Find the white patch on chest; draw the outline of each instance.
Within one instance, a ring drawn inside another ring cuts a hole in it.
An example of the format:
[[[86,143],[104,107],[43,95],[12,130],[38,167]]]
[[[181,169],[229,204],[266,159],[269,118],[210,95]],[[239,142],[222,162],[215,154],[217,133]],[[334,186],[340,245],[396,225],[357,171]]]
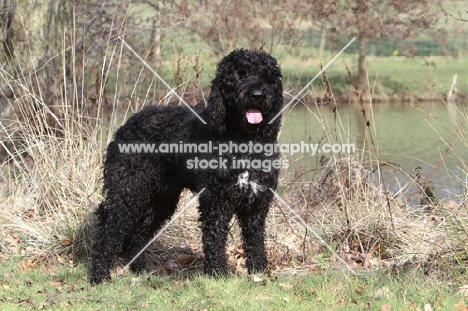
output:
[[[250,189],[252,191],[253,195],[257,195],[258,191],[262,192],[266,190],[265,187],[259,184],[255,181],[253,181],[249,180],[249,173],[250,172],[246,171],[240,174],[239,173],[238,179],[236,185],[238,185],[241,190],[248,190]]]

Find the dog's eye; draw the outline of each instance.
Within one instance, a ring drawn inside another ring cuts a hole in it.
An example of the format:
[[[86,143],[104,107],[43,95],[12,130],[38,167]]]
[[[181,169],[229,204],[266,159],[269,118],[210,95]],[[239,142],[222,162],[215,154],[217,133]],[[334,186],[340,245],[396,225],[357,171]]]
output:
[[[247,73],[245,69],[239,69],[237,73],[238,73],[238,77],[240,78],[244,78],[242,77],[246,76]]]

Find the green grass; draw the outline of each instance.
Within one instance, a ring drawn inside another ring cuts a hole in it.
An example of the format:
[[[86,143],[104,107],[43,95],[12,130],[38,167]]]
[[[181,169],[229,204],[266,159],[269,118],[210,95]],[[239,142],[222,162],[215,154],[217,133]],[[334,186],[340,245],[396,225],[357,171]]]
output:
[[[160,310],[354,310],[380,310],[383,305],[391,305],[393,310],[409,310],[424,309],[424,305],[429,304],[435,309],[452,310],[463,304],[463,297],[457,294],[457,286],[447,282],[438,282],[416,272],[406,275],[393,275],[387,272],[375,272],[354,276],[338,271],[320,271],[297,276],[280,275],[276,277],[259,276],[263,280],[255,282],[247,276],[216,279],[195,275],[183,280],[172,277],[151,276],[145,275],[136,276],[131,274],[114,278],[111,282],[94,287],[88,285],[86,269],[81,264],[76,267],[54,267],[48,268],[37,266],[28,271],[20,270],[17,261],[10,260],[0,265],[0,310],[50,309],[57,310],[130,310],[137,309]]]
[[[444,97],[450,88],[454,74],[458,74],[457,87],[457,92],[468,95],[468,58],[461,59],[446,57],[416,57],[408,59],[404,57],[382,56],[368,56],[367,61],[368,78],[371,87],[375,91],[374,95],[399,96],[406,96],[413,95],[419,98],[437,99],[439,94]],[[301,50],[301,55],[297,57],[289,56],[282,60],[282,68],[285,82],[290,82],[294,89],[299,90],[298,85],[303,86],[315,76],[320,71],[320,62],[318,56],[311,51]],[[326,70],[327,75],[335,95],[349,94],[351,85],[345,65],[349,67],[353,75],[357,75],[357,56],[344,53]],[[324,88],[321,81],[317,79],[313,86],[317,91],[317,96],[321,96]],[[324,67],[335,54],[327,52],[322,61]]]

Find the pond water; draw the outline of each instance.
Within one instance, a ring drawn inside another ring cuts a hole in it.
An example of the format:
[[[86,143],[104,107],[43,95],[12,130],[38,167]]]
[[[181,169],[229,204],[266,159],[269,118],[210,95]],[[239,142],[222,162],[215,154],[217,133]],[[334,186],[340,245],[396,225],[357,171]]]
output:
[[[357,151],[352,157],[376,160],[377,151],[379,162],[389,161],[402,167],[405,172],[414,177],[416,167],[421,167],[423,173],[434,187],[439,195],[445,196],[466,191],[468,159],[468,144],[467,107],[462,105],[446,106],[443,102],[426,103],[378,103],[364,106],[371,127],[366,128],[366,121],[362,114],[360,104],[351,104],[338,107],[334,113],[332,104],[306,107],[302,105],[296,105],[284,113],[280,142],[285,144],[305,142],[310,143],[354,143]],[[290,167],[282,173],[286,180],[305,180],[314,178],[313,173],[303,174],[320,167],[319,159],[324,156],[329,159],[332,155],[323,153],[314,155],[301,153],[294,156],[285,155],[289,161]],[[345,153],[336,154],[336,157],[346,157]]]

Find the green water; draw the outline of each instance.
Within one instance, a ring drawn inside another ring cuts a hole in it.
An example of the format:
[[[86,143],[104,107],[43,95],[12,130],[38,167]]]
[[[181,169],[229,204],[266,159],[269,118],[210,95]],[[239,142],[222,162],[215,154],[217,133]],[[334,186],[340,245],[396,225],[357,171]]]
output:
[[[381,103],[364,106],[371,127],[366,127],[366,121],[362,114],[360,105],[354,104],[339,106],[334,114],[332,104],[308,107],[297,105],[283,115],[283,125],[280,138],[280,143],[296,143],[302,141],[313,143],[354,143],[357,150],[353,157],[386,161],[390,161],[399,165],[410,175],[414,175],[413,169],[419,166],[440,195],[456,193],[466,190],[468,159],[468,145],[467,107],[461,105],[449,107],[440,102],[437,103],[408,104],[398,103],[391,104]],[[291,165],[283,174],[287,180],[295,180],[304,173],[320,167],[318,161],[323,153],[313,156],[303,153],[287,157]],[[315,177],[310,173],[302,177],[302,181]],[[337,157],[346,157],[346,154],[336,154]],[[323,154],[329,159],[330,154]],[[389,184],[396,181],[390,179]]]

